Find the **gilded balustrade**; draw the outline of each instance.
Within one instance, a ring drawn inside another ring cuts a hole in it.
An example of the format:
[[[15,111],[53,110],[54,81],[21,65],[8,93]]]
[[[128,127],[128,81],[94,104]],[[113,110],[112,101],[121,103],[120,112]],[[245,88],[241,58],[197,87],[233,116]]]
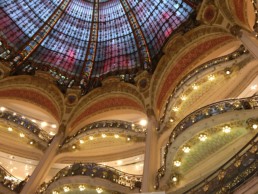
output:
[[[33,123],[30,119],[28,119],[21,115],[15,112],[8,110],[3,110],[5,111],[0,111],[0,120],[7,121],[5,122],[10,122],[17,125],[23,129],[31,133],[31,132],[41,140],[45,142],[45,143],[49,143],[52,138],[47,132],[39,128],[37,124]]]
[[[122,186],[127,187],[131,189],[140,189],[141,188],[142,176],[139,176],[125,173],[114,168],[99,164],[91,163],[75,163],[75,164],[68,166],[61,170],[47,183],[43,183],[40,188],[39,188],[37,193],[39,194],[43,194],[48,188],[51,184],[55,182],[64,177],[85,176],[91,177],[94,178],[99,178],[107,180],[113,183],[118,184]]]
[[[206,71],[210,69],[214,69],[216,66],[220,64],[224,66],[225,66],[226,69],[228,65],[227,62],[236,60],[238,58],[244,55],[244,54],[248,54],[248,51],[243,47],[245,46],[240,46],[237,50],[225,56],[220,57],[207,62],[199,66],[194,69],[183,78],[180,82],[174,89],[168,99],[165,106],[164,110],[160,119],[161,124],[162,123],[165,123],[168,119],[169,121],[170,112],[169,114],[171,103],[178,93],[182,88],[185,85],[189,84],[193,78],[195,78],[201,75]]]
[[[255,33],[255,37],[258,38],[258,4],[257,0],[251,0],[251,2],[252,2],[255,14],[255,23],[253,27],[254,33]]]
[[[108,132],[113,132],[111,131],[115,129],[122,130],[127,133],[130,134],[139,135],[139,137],[144,138],[145,138],[146,132],[145,134],[146,128],[143,127],[137,124],[130,122],[118,120],[102,120],[104,121],[100,121],[89,124],[79,130],[78,131],[78,132],[71,136],[68,136],[63,142],[62,146],[64,146],[69,143],[80,138],[81,137],[93,134],[95,132],[102,129],[107,130],[108,128]]]
[[[22,181],[16,178],[5,169],[4,167],[0,166],[0,183],[1,185],[9,190],[19,192],[24,185],[25,181]]]
[[[196,123],[209,118],[213,116],[229,112],[236,111],[244,110],[257,109],[258,107],[258,96],[256,95],[251,97],[238,99],[230,99],[214,103],[201,108],[195,111],[187,116],[180,122],[177,125],[172,131],[169,137],[169,141],[167,143],[165,147],[164,158],[164,165],[159,169],[156,177],[157,183],[156,188],[158,188],[160,180],[165,174],[166,170],[166,160],[168,152],[168,151],[177,137],[188,129]]]
[[[251,177],[257,175],[258,162],[256,157],[258,148],[258,135],[257,135],[247,144],[235,155],[231,158],[222,166],[204,180],[198,184],[186,191],[185,194],[193,194],[209,193],[211,192],[219,194],[226,193],[230,193],[238,188],[242,184],[247,181]]]

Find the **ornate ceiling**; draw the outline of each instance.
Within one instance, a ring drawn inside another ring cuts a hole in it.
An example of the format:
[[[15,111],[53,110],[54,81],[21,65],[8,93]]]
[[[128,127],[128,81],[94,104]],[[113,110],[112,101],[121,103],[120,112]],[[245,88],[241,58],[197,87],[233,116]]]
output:
[[[142,70],[153,71],[164,44],[173,32],[177,30],[182,24],[186,22],[195,9],[198,3],[190,0],[158,1],[111,0],[107,1],[64,0],[48,1],[43,0],[39,1],[7,1],[1,2],[1,39],[4,39],[11,51],[11,56],[15,66],[20,66],[22,62],[24,67],[30,63],[31,68],[42,69],[50,71],[52,75],[58,79],[61,84],[66,83],[65,85],[80,84],[88,87],[91,78],[97,80],[109,74],[121,75],[122,79],[128,79],[133,78],[137,71]]]
[[[215,190],[223,190],[223,184],[232,189],[232,179],[242,177],[230,172],[252,173],[255,165],[253,158],[257,149],[257,112],[258,72],[257,60],[231,29],[240,29],[258,37],[258,32],[253,27],[258,20],[256,1],[241,2],[233,0],[204,1],[192,0],[157,1],[117,0],[72,0],[40,1],[26,0],[10,1],[4,0],[0,5],[0,163],[0,193],[11,194],[19,193],[26,194],[31,191],[54,194],[69,193],[131,193],[162,191],[181,194],[188,189],[194,193]],[[12,183],[13,175],[24,180],[28,173],[32,177],[21,184],[21,180]],[[215,182],[223,180],[225,173],[231,175],[224,180],[229,182]],[[192,189],[193,184],[198,186]]]

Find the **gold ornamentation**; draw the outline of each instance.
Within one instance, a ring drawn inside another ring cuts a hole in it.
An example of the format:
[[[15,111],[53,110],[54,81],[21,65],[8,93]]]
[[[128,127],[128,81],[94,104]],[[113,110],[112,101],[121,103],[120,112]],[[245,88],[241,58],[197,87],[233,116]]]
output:
[[[209,184],[205,184],[203,188],[203,191],[206,192],[209,190]]]
[[[226,172],[225,170],[221,170],[218,175],[218,179],[220,180],[224,179]]]
[[[242,160],[241,159],[237,159],[234,164],[234,166],[238,168],[241,164]]]

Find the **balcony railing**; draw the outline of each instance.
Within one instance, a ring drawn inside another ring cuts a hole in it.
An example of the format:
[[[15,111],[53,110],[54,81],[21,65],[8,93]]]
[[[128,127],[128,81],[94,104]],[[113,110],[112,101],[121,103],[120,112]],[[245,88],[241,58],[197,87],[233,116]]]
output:
[[[168,99],[164,109],[163,114],[160,120],[162,124],[163,123],[164,123],[167,118],[168,112],[169,108],[173,98],[176,98],[178,92],[183,86],[184,85],[189,84],[189,83],[194,77],[198,77],[199,76],[209,69],[211,69],[215,67],[220,64],[223,64],[223,65],[225,68],[229,65],[226,62],[235,60],[240,57],[244,55],[244,54],[248,54],[248,51],[243,47],[245,46],[240,46],[237,50],[225,56],[220,57],[209,61],[201,65],[194,69],[185,76],[175,88],[172,93]],[[222,63],[225,63],[225,66],[224,64]]]
[[[168,151],[172,144],[178,136],[184,132],[196,123],[213,116],[229,112],[236,111],[244,110],[257,109],[258,107],[258,97],[256,94],[255,96],[247,98],[235,99],[224,100],[224,101],[214,103],[201,108],[195,111],[187,116],[180,122],[177,125],[173,130],[169,137],[169,140],[165,147],[164,156],[164,166],[163,166],[159,169],[156,177],[157,183],[156,187],[158,187],[161,178],[165,175],[166,169],[166,162]]]
[[[248,179],[256,174],[257,176],[258,163],[257,159],[258,141],[258,135],[257,135],[247,144],[235,155],[231,158],[222,166],[204,180],[198,184],[186,191],[185,194],[191,194],[214,193],[218,194],[227,193],[231,193],[235,190],[242,184],[248,180]]]
[[[18,179],[8,172],[4,167],[0,166],[0,184],[4,187],[12,191],[16,192],[20,192],[24,185],[26,181],[22,181]]]
[[[67,144],[72,141],[78,139],[83,136],[90,135],[96,132],[97,129],[114,129],[123,130],[124,132],[128,132],[128,134],[137,134],[142,137],[145,137],[145,134],[146,128],[142,127],[141,125],[135,124],[131,122],[124,121],[118,120],[102,120],[104,121],[100,121],[92,123],[87,125],[81,129],[75,134],[71,136],[69,136],[64,140],[63,145]],[[109,132],[113,132],[111,131],[109,130]]]
[[[37,193],[39,194],[43,194],[51,184],[55,182],[64,177],[85,176],[104,179],[109,181],[131,189],[140,189],[141,188],[142,176],[134,175],[125,173],[114,168],[99,164],[91,163],[85,163],[87,164],[80,163],[76,163],[72,165],[67,167],[66,167],[60,171],[47,183],[43,183],[40,188],[39,188]]]
[[[33,123],[32,121],[17,113],[9,110],[3,110],[5,111],[0,111],[0,120],[5,120],[3,121],[11,122],[19,126],[26,131],[28,131],[33,134],[37,136],[40,139],[47,143],[52,139],[52,136],[48,135],[49,134],[45,131],[39,128],[37,124]]]

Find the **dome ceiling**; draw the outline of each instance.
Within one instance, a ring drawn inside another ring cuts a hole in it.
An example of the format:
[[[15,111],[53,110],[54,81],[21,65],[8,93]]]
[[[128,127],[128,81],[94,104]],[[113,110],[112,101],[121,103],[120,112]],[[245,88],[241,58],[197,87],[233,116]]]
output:
[[[102,77],[113,72],[119,72],[120,75],[142,69],[151,70],[153,67],[153,62],[167,39],[179,26],[187,20],[197,4],[195,0],[154,0],[150,1],[134,0],[54,0],[50,1],[46,0],[4,0],[1,4],[0,16],[1,37],[12,51],[12,59],[17,63],[24,63],[26,61],[38,66],[45,66],[51,69],[52,74],[61,75],[70,79],[79,80],[83,79],[86,84],[91,79]]]

